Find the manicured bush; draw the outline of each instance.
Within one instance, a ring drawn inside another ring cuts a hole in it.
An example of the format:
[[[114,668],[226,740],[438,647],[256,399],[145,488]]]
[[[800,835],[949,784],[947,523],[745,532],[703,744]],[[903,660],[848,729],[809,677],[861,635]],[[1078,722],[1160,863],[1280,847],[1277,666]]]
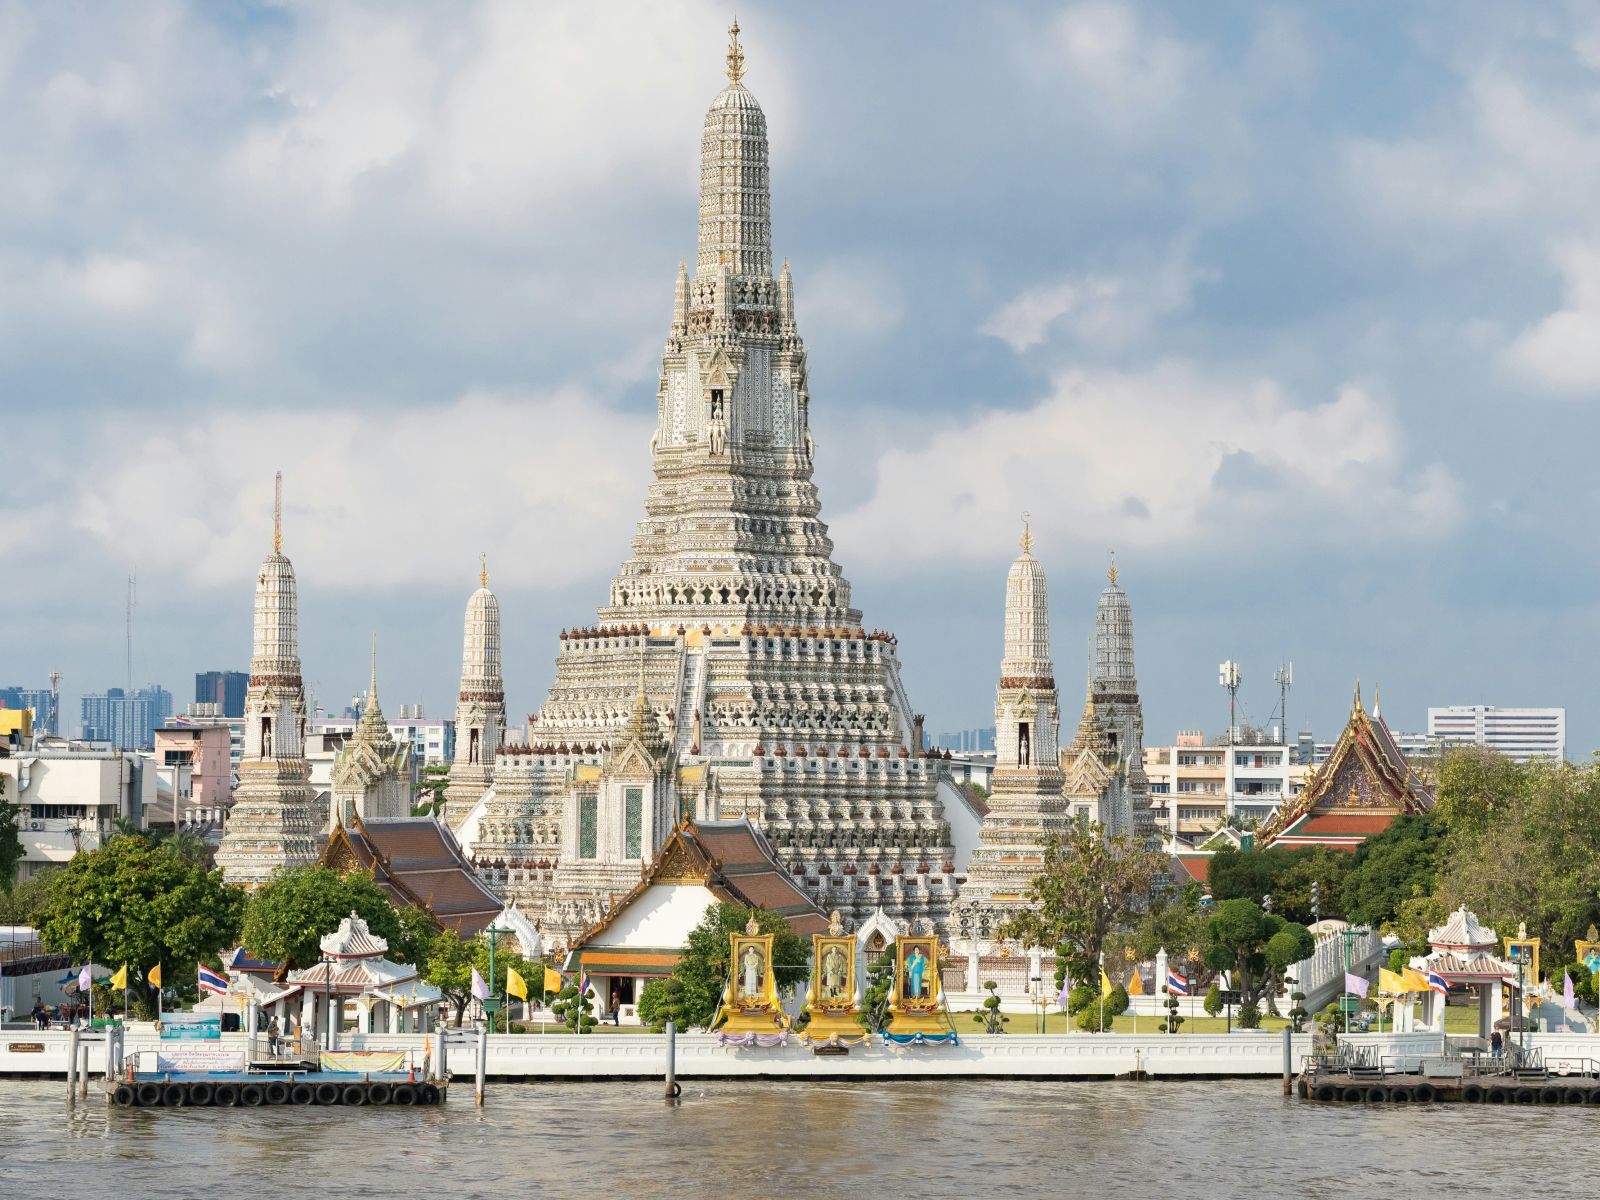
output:
[[[1223,1009],[1223,1004],[1220,985],[1217,981],[1213,981],[1206,994],[1203,1004],[1204,1009],[1211,1017],[1216,1017]]]

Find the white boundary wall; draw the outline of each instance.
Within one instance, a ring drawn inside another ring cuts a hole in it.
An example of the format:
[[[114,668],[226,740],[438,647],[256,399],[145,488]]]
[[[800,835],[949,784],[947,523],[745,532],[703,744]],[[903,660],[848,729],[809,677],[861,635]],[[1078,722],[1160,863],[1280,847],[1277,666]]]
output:
[[[1111,1077],[1141,1070],[1154,1077],[1280,1076],[1283,1065],[1281,1031],[1169,1036],[1157,1034],[982,1035],[959,1032],[959,1046],[898,1047],[878,1045],[856,1048],[847,1056],[817,1056],[796,1040],[785,1047],[740,1049],[721,1046],[711,1034],[684,1034],[677,1038],[677,1074],[682,1078],[745,1077],[846,1078],[923,1077]],[[597,1033],[590,1035],[490,1035],[487,1075],[502,1079],[629,1078],[661,1077],[665,1064],[665,1039],[662,1035]],[[0,1031],[0,1075],[65,1076],[70,1032]],[[1409,1059],[1442,1053],[1442,1037],[1436,1033],[1341,1035],[1341,1041]],[[1548,1058],[1600,1058],[1600,1037],[1542,1033],[1532,1038]],[[341,1049],[402,1049],[412,1052],[419,1067],[427,1050],[425,1035],[357,1035],[342,1038]],[[146,1062],[159,1044],[150,1025],[133,1025],[127,1034],[129,1056],[145,1051]],[[458,1077],[471,1072],[471,1050],[452,1046],[450,1066]],[[1294,1070],[1310,1049],[1309,1033],[1292,1037]],[[92,1073],[103,1071],[104,1043],[90,1043]],[[248,1041],[244,1035],[224,1035],[221,1048],[244,1050]],[[43,1045],[39,1053],[17,1048]]]

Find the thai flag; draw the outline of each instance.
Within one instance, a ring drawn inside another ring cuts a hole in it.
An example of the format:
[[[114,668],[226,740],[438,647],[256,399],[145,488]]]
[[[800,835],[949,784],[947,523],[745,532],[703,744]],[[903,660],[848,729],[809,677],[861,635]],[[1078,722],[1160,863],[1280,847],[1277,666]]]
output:
[[[1437,992],[1441,994],[1447,994],[1449,989],[1448,981],[1441,975],[1435,972],[1430,972],[1427,977],[1428,985],[1429,989]]]
[[[1187,979],[1176,973],[1169,971],[1168,984],[1168,990],[1170,994],[1184,996],[1189,995],[1189,984]]]
[[[229,991],[229,982],[226,977],[201,964],[197,969],[198,985],[200,990],[214,993],[220,995],[227,995]]]

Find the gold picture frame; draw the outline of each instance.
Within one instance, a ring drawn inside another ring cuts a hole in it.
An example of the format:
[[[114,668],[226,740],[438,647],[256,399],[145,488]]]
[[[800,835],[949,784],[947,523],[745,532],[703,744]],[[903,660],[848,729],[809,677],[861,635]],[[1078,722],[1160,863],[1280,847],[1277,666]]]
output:
[[[925,1013],[937,1010],[941,1006],[940,991],[939,943],[935,935],[898,935],[896,939],[895,959],[896,969],[894,989],[895,1009],[903,1013]]]
[[[813,971],[808,1007],[814,1012],[853,1013],[857,1008],[856,955],[856,939],[852,936],[835,936],[813,934]]]
[[[743,1013],[762,1013],[775,1011],[779,1006],[772,962],[773,934],[756,935],[735,933],[731,935],[730,971],[725,1003],[727,1011]]]

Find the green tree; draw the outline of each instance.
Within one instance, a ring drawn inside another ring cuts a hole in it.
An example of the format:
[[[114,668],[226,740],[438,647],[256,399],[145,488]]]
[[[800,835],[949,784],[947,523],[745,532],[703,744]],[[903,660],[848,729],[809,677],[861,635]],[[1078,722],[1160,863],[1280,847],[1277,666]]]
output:
[[[1260,902],[1270,895],[1274,912],[1300,924],[1312,921],[1312,882],[1318,883],[1320,891],[1317,915],[1324,918],[1344,916],[1342,897],[1345,878],[1350,868],[1350,854],[1325,847],[1277,848],[1241,850],[1228,844],[1215,851],[1206,876],[1216,901],[1240,898]]]
[[[13,925],[38,926],[47,902],[50,881],[61,868],[53,866],[35,872],[28,878],[14,884],[9,893],[0,892],[0,924]]]
[[[672,976],[647,981],[640,994],[637,1009],[640,1021],[659,1032],[664,1029],[668,1021],[674,1022],[678,1028],[688,1028],[692,1014],[686,1005],[684,981]]]
[[[1345,912],[1352,922],[1377,926],[1396,922],[1404,902],[1431,896],[1436,887],[1436,864],[1445,840],[1446,829],[1443,819],[1435,812],[1399,816],[1387,829],[1367,839],[1356,852],[1344,881],[1342,898]]]
[[[1222,991],[1219,981],[1213,980],[1204,998],[1203,1006],[1208,1015],[1214,1018],[1220,1014],[1223,1008]]]
[[[880,1033],[888,1026],[896,966],[893,952],[887,949],[868,965],[863,1009],[860,1015],[861,1023],[871,1032]]]
[[[1232,988],[1240,992],[1242,1007],[1256,1007],[1288,966],[1310,956],[1314,949],[1313,939],[1305,927],[1264,910],[1249,899],[1238,898],[1220,901],[1208,924],[1208,942],[1205,953],[1206,964],[1213,969],[1230,971]]]
[[[711,1026],[729,978],[732,933],[742,933],[753,917],[760,933],[773,933],[773,966],[775,982],[780,989],[804,983],[808,977],[809,946],[778,913],[721,902],[708,910],[699,925],[689,933],[685,949],[671,976],[679,981],[674,1010],[682,1028]]]
[[[1009,1023],[1009,1017],[1000,1012],[1001,1001],[997,994],[997,984],[993,981],[988,981],[983,985],[988,995],[981,1003],[980,1010],[972,1014],[974,1022],[983,1026],[983,1032],[990,1034],[1002,1034],[1006,1032],[1005,1025]]]
[[[196,964],[219,965],[218,954],[237,940],[246,901],[242,890],[223,883],[220,871],[207,871],[165,846],[154,846],[141,839],[118,836],[97,850],[75,856],[64,868],[52,873],[39,930],[46,944],[76,960],[93,960],[113,970],[127,963],[131,989],[146,1014],[154,1012],[155,992],[144,980],[144,973],[159,963],[167,989],[186,999],[195,995]]]
[[[578,991],[581,980],[565,985],[552,1005],[552,1011],[565,1025],[569,1032],[576,1034],[590,1034],[598,1024],[598,1020],[592,1014],[593,1005],[587,993]]]
[[[428,815],[437,816],[443,809],[445,801],[445,790],[448,784],[450,768],[448,764],[436,764],[422,767],[413,805],[414,815]]]
[[[464,941],[452,930],[447,929],[438,933],[429,946],[421,971],[423,980],[438,988],[454,1010],[453,1024],[457,1027],[461,1025],[466,1007],[472,999],[471,984],[471,973],[476,964],[476,952],[472,941]]]
[[[390,942],[388,957],[395,961],[407,963],[422,967],[426,962],[441,931],[430,913],[414,905],[409,905],[398,910],[396,916],[399,929],[397,937]]]
[[[1108,834],[1097,824],[1073,823],[1061,837],[1051,837],[1046,844],[1042,871],[1030,883],[1027,891],[1028,907],[1003,923],[998,932],[1002,939],[1019,941],[1029,946],[1065,948],[1072,978],[1097,977],[1107,936],[1143,906],[1167,868],[1167,858],[1125,834]]]
[[[9,776],[0,773],[0,893],[9,896],[16,882],[24,852],[21,836],[21,806],[6,799]]]
[[[370,931],[395,946],[403,941],[401,922],[385,893],[375,884],[370,874],[359,872],[342,873],[323,866],[281,868],[249,898],[242,934],[244,947],[257,959],[302,969],[320,961],[320,938],[336,931],[341,921],[353,912],[365,920]]]

